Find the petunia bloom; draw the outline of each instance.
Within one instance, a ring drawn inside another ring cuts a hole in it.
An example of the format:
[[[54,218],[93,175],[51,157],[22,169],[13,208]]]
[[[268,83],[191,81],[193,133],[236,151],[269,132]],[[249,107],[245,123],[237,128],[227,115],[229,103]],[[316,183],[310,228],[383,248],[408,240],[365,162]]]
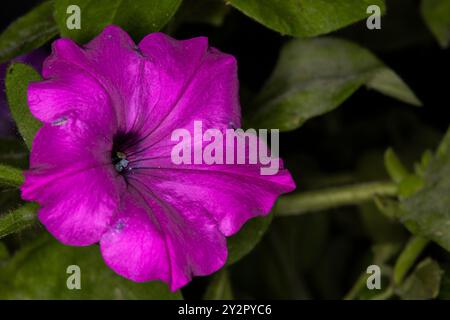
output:
[[[53,42],[52,53],[44,63],[42,73],[44,80],[28,85],[28,100],[31,113],[44,123],[33,141],[30,159],[30,168],[25,174],[25,182],[21,188],[23,199],[40,203],[39,219],[52,235],[66,245],[83,246],[99,243],[102,255],[107,265],[120,275],[138,282],[162,279],[174,291],[189,282],[194,275],[208,275],[222,267],[227,259],[226,237],[235,234],[249,218],[267,214],[280,194],[293,190],[295,186],[288,171],[283,168],[274,176],[260,176],[259,165],[174,165],[170,158],[172,146],[171,133],[178,128],[190,128],[193,121],[201,120],[206,127],[222,129],[240,125],[240,109],[238,95],[237,65],[234,57],[209,47],[207,39],[202,37],[178,41],[162,33],[150,33],[137,46],[125,32],[116,26],[107,26],[102,33],[82,48],[69,39],[60,39]]]

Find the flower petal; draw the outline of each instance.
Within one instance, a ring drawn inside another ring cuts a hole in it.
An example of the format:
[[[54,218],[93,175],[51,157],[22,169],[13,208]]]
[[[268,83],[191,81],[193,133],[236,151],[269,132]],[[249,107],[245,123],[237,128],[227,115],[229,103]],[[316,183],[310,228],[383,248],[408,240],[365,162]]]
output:
[[[89,245],[97,243],[109,226],[111,218],[116,211],[117,204],[119,200],[117,186],[111,173],[106,170],[97,168],[92,168],[58,179],[57,183],[49,183],[39,192],[35,201],[41,205],[38,215],[40,221],[54,237],[64,244],[80,246]]]
[[[92,123],[101,123],[105,118],[112,123],[116,123],[114,111],[111,107],[108,95],[95,79],[79,70],[70,70],[71,66],[67,66],[65,75],[63,76],[29,84],[28,91],[28,104],[33,115],[44,123],[50,123],[55,121],[68,114],[76,112],[87,120],[92,119]]]
[[[152,90],[159,93],[157,103],[148,111],[152,116],[152,123],[148,124],[144,133],[149,135],[145,145],[152,145],[164,138],[169,137],[173,130],[184,127],[196,120],[202,120],[207,126],[222,129],[232,123],[236,126],[240,126],[240,110],[238,94],[237,64],[233,56],[222,53],[215,49],[208,49],[208,43],[206,38],[195,38],[187,40],[178,41],[160,33],[154,33],[147,36],[140,42],[139,47],[148,59],[156,62],[154,67],[158,70],[159,82],[152,83],[159,88]]]
[[[81,48],[70,39],[59,39],[54,42],[52,48],[52,55],[45,61],[43,69],[43,77],[48,80],[30,85],[29,92],[29,104],[34,115],[43,121],[51,121],[61,113],[73,110],[96,114],[114,113],[122,131],[128,131],[136,117],[133,112],[139,109],[142,100],[151,101],[148,97],[153,87],[144,85],[143,70],[154,70],[145,67],[149,62],[142,58],[137,47],[125,31],[116,26],[108,26],[95,38],[85,46]],[[95,104],[96,108],[92,108]]]
[[[245,222],[254,217],[268,215],[276,200],[281,194],[293,191],[296,187],[288,170],[281,168],[277,175],[260,175],[259,165],[182,165],[162,166],[158,165],[136,169],[135,175],[146,181],[161,198],[172,206],[188,212],[194,211],[200,208],[209,216],[214,218],[221,232],[226,236],[230,236],[237,232]]]
[[[65,244],[78,245],[87,245],[97,242],[106,229],[119,201],[119,191],[121,187],[121,182],[111,164],[111,158],[110,151],[112,142],[105,137],[102,132],[75,117],[69,117],[56,124],[45,124],[39,131],[33,142],[30,160],[30,168],[25,174],[25,181],[21,188],[23,199],[30,201],[34,201],[40,204],[39,219],[55,237]]]
[[[168,283],[173,291],[183,286],[190,281],[193,275],[209,275],[225,264],[227,253],[225,237],[220,233],[215,224],[201,208],[197,210],[188,210],[188,208],[177,208],[172,206],[150,190],[146,184],[134,179],[129,186],[129,190],[133,190],[133,199],[126,198],[120,214],[110,230],[105,234],[100,243],[103,256],[107,264],[118,273],[130,279],[137,281],[163,280]]]

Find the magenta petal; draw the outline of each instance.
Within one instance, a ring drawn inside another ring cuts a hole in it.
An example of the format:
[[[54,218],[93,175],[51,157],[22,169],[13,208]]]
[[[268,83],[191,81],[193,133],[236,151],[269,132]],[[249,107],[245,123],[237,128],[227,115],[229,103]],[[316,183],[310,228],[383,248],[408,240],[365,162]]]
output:
[[[107,94],[97,81],[85,74],[80,70],[71,71],[67,66],[65,76],[29,84],[28,91],[28,103],[31,111],[34,116],[43,122],[50,123],[58,120],[70,114],[76,113],[86,119],[92,119],[92,123],[116,123],[114,110],[112,108]],[[96,106],[95,110],[91,106]]]
[[[107,264],[119,274],[136,281],[147,281],[159,279],[169,283],[170,288],[174,291],[188,283],[194,275],[209,275],[225,264],[227,254],[225,237],[218,230],[214,221],[200,207],[196,210],[174,207],[158,195],[154,193],[143,183],[134,179],[134,187],[130,187],[134,194],[133,199],[125,198],[123,207],[111,229],[104,236],[101,241],[102,254]]]
[[[151,212],[148,212],[147,204],[141,200],[137,201],[131,195],[126,195],[123,199],[118,213],[112,222],[110,228],[103,236],[100,243],[103,257],[108,266],[120,274],[128,278],[139,282],[143,281],[160,280],[169,283],[171,275],[169,256],[167,250],[165,236],[162,228]]]
[[[51,121],[60,114],[74,109],[80,113],[104,114],[102,113],[113,114],[122,131],[129,131],[136,120],[136,111],[143,107],[147,107],[148,101],[155,98],[151,94],[152,86],[144,85],[144,81],[155,77],[143,77],[146,69],[151,75],[152,69],[147,67],[150,63],[142,58],[138,53],[138,49],[128,34],[118,27],[114,26],[107,26],[102,33],[82,48],[69,39],[60,39],[54,42],[52,54],[44,63],[43,76],[47,81],[30,85],[29,98],[30,108],[35,116],[44,121]]]
[[[147,132],[153,132],[148,141],[149,145],[170,135],[173,130],[191,125],[193,120],[202,120],[209,126],[219,128],[228,127],[230,123],[236,126],[240,126],[240,110],[238,94],[237,63],[233,56],[222,53],[214,49],[208,49],[207,39],[202,37],[179,41],[161,33],[155,33],[147,36],[139,43],[139,47],[142,51],[151,61],[155,61],[159,82],[155,81],[153,85],[158,87],[159,94],[157,103],[149,111],[152,116],[152,123],[147,125]]]
[[[269,213],[279,195],[293,191],[296,187],[288,170],[282,169],[277,175],[269,176],[261,176],[258,166],[232,165],[198,166],[179,166],[165,167],[156,165],[152,168],[138,170],[149,186],[167,203],[181,211],[188,212],[196,211],[200,208],[216,221],[220,230],[225,236],[229,236],[237,232],[247,220],[257,216],[263,216]]]
[[[35,137],[32,145],[30,159],[30,172],[42,174],[53,174],[71,167],[84,168],[101,165],[105,166],[111,164],[111,156],[110,152],[113,144],[112,133],[114,129],[110,121],[106,122],[103,127],[94,122],[87,122],[80,119],[74,114],[68,114],[51,124],[44,124]]]
[[[114,214],[116,210],[118,199],[118,188],[111,173],[99,168],[90,168],[74,174],[65,176],[52,183],[46,184],[44,189],[38,193],[37,201],[41,206],[38,215],[39,219],[49,232],[64,244],[81,246],[94,244],[99,241],[101,237],[109,226],[111,218]]]
[[[30,168],[25,174],[25,183],[21,186],[22,196],[25,200],[38,202],[41,206],[38,217],[51,233],[63,243],[75,245],[87,245],[97,242],[106,229],[119,201],[119,190],[122,186],[117,180],[115,171],[110,164],[110,155],[111,141],[101,137],[103,132],[92,128],[87,124],[73,117],[69,117],[56,124],[45,124],[39,131],[33,142],[30,163]]]

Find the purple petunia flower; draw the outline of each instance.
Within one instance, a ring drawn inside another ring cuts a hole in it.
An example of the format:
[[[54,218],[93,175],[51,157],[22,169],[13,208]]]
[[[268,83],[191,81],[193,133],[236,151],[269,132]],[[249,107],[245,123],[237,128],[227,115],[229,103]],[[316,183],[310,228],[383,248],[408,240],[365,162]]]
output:
[[[137,281],[163,280],[174,290],[188,283],[193,275],[208,275],[222,267],[227,259],[226,237],[236,233],[249,218],[268,214],[279,194],[294,190],[295,186],[288,171],[282,168],[275,176],[260,176],[260,165],[174,165],[170,158],[172,146],[171,133],[178,128],[191,128],[193,121],[201,120],[205,127],[223,129],[240,124],[240,113],[236,59],[208,46],[207,39],[202,37],[179,41],[161,33],[153,33],[145,37],[137,47],[124,31],[115,26],[109,26],[82,49],[69,39],[60,39],[54,42],[52,55],[45,61],[42,73],[45,80],[28,85],[28,100],[31,112],[44,123],[33,141],[29,170],[21,190],[23,199],[40,203],[39,219],[58,240],[67,245],[84,246],[99,242],[103,257],[108,266],[122,276]]]

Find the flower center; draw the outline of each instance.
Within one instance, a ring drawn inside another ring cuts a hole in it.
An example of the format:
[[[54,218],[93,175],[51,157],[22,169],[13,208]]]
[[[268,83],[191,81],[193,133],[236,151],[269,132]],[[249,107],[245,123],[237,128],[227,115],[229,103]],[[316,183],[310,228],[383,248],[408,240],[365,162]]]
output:
[[[122,152],[113,152],[112,157],[112,162],[117,172],[121,173],[122,171],[128,167],[129,162],[126,157],[126,154]]]
[[[136,153],[137,153],[136,149],[138,145],[141,140],[139,135],[134,132],[119,132],[113,136],[113,145],[111,153],[111,161],[116,171],[125,178],[127,178],[127,175],[131,172],[133,163],[137,162]]]

